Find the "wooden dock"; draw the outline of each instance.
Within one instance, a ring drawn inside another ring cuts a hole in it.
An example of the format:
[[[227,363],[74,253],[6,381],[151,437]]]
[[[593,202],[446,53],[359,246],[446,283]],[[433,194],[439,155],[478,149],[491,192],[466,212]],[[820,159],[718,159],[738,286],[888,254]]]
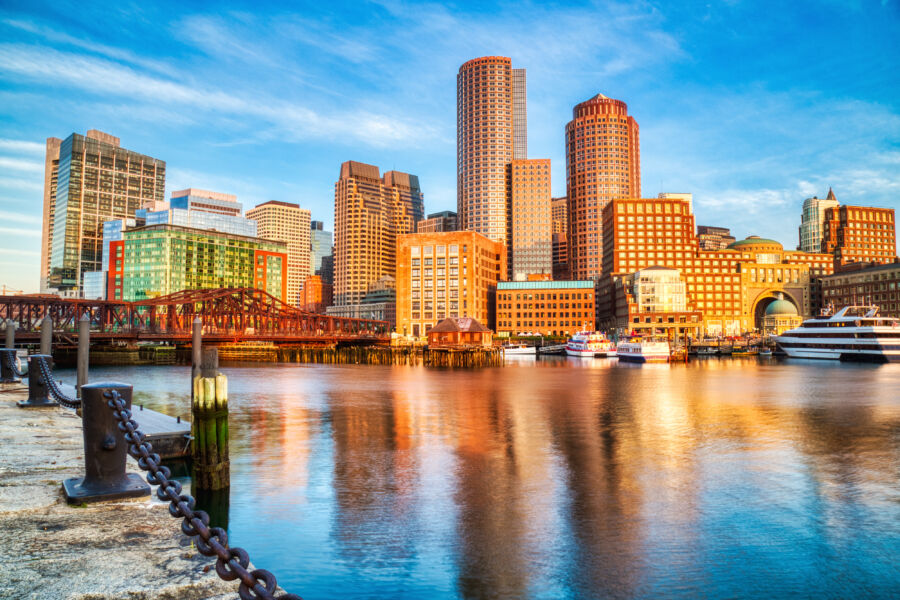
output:
[[[182,458],[190,456],[191,425],[189,421],[174,417],[146,408],[141,405],[136,405],[132,407],[133,418],[139,425],[140,430],[145,434],[145,438],[153,447],[153,451],[159,454],[163,459]]]

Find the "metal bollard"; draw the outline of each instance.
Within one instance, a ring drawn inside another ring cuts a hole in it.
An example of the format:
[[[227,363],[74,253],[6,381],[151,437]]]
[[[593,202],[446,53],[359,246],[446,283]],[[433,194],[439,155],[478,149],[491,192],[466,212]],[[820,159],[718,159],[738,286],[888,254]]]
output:
[[[5,348],[0,351],[0,374],[0,383],[17,383],[21,381],[14,368],[16,357],[16,349]]]
[[[15,331],[17,326],[15,321],[11,319],[7,319],[6,323],[5,340],[5,348],[10,349],[15,348]]]
[[[125,470],[128,445],[104,394],[107,390],[116,389],[130,410],[132,397],[132,386],[122,383],[107,382],[83,385],[82,390],[83,429],[85,460],[85,477],[65,480],[62,485],[68,502],[74,504],[146,496],[150,494],[150,487],[140,475]]]
[[[89,354],[90,334],[90,327],[91,321],[87,312],[81,318],[78,325],[79,329],[77,357],[77,378],[76,391],[77,397],[81,398],[81,388],[88,383]]]
[[[43,358],[52,366],[51,356],[47,355],[36,354],[28,357],[29,364],[28,373],[28,378],[29,396],[27,401],[16,402],[18,406],[24,408],[36,408],[53,407],[58,406],[58,403],[49,399],[49,390],[43,379],[40,369],[35,362],[41,358]]]
[[[52,355],[53,323],[52,318],[48,315],[43,318],[41,325],[40,340],[40,354],[45,355]]]

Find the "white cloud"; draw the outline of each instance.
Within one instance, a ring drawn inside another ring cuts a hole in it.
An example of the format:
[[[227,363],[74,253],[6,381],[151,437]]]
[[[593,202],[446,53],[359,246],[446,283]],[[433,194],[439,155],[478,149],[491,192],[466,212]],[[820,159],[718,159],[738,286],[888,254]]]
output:
[[[46,151],[46,146],[40,143],[24,140],[6,139],[0,138],[0,151],[21,154],[44,155]]]
[[[36,215],[4,211],[0,210],[0,223],[18,222],[19,223],[40,225],[42,222],[42,218],[40,215]]]
[[[18,158],[0,157],[0,169],[28,173],[44,173],[44,164],[40,162],[26,160]]]

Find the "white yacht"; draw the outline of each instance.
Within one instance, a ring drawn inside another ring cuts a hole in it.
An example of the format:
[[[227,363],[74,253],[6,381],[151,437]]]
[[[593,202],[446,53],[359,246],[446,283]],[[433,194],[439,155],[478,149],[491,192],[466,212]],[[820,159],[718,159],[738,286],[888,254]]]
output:
[[[568,340],[564,350],[568,356],[592,358],[597,357],[616,357],[616,345],[602,334],[588,331],[583,331],[576,334]]]
[[[646,362],[668,362],[670,353],[670,348],[668,342],[664,339],[658,339],[642,337],[633,337],[618,343],[617,350],[617,355],[620,361],[645,363]]]
[[[900,361],[900,323],[894,318],[878,316],[878,306],[847,306],[833,315],[826,315],[804,321],[800,327],[785,332],[775,338],[777,349],[782,351],[789,357],[839,360],[848,361],[870,361],[877,362]]]
[[[510,343],[502,346],[505,356],[516,355],[521,355],[536,356],[536,347],[520,343]]]

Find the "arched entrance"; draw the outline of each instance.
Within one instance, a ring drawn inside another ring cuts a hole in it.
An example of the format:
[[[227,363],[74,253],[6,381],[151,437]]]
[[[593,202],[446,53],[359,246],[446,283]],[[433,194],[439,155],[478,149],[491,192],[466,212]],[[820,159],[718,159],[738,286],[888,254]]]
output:
[[[801,315],[800,304],[789,293],[782,290],[767,290],[759,295],[756,300],[753,311],[754,323],[754,328],[760,331],[763,331],[763,319],[766,313],[766,310],[771,303],[779,299],[779,294],[785,300],[791,302],[797,309],[797,313]]]

